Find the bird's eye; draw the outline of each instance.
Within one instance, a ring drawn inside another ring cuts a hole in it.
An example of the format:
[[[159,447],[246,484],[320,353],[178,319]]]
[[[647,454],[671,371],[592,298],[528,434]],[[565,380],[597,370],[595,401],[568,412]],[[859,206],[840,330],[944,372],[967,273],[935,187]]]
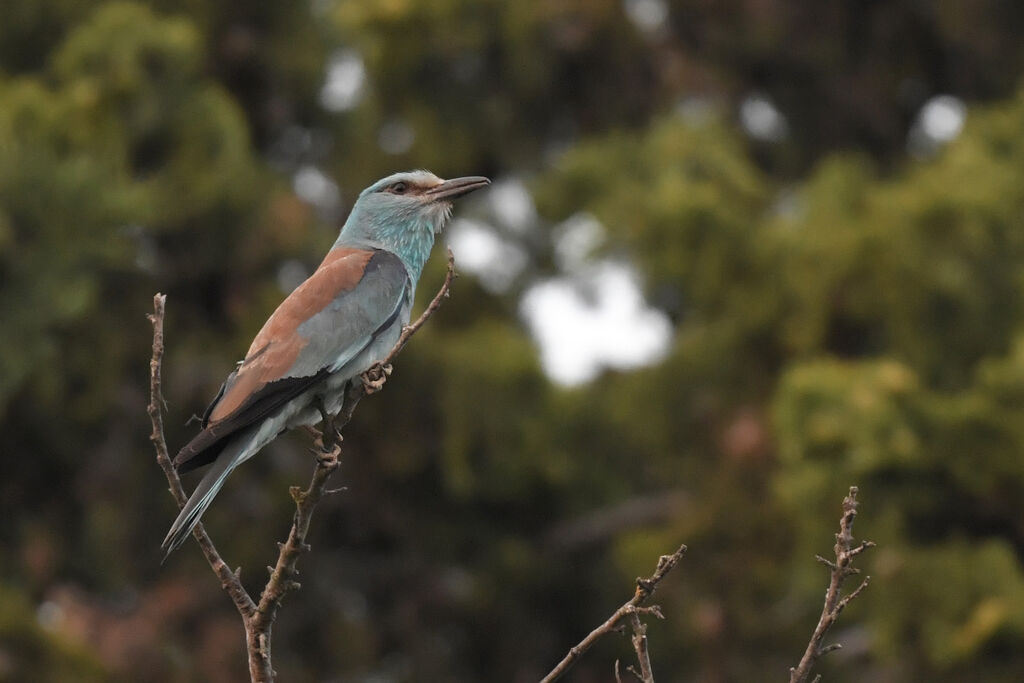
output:
[[[397,194],[403,194],[407,191],[408,187],[405,182],[400,181],[391,185],[390,189],[392,193]]]

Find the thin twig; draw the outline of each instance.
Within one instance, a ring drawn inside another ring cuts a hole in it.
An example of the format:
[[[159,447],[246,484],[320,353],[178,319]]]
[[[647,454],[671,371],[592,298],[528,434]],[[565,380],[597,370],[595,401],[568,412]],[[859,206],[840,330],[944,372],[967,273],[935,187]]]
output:
[[[659,583],[678,563],[688,548],[683,544],[674,554],[661,556],[654,574],[647,579],[637,578],[636,582],[637,586],[633,598],[619,608],[602,624],[595,629],[568,652],[555,668],[542,679],[540,683],[551,683],[559,678],[601,637],[617,629],[621,620],[625,617],[629,617],[634,632],[633,641],[641,668],[638,678],[646,683],[654,683],[647,651],[646,630],[637,614],[647,614],[663,618],[661,611],[657,606],[644,607],[642,606],[653,593]],[[616,663],[616,676],[619,677],[618,667]]]
[[[308,488],[291,487],[290,491],[296,505],[296,512],[286,543],[278,543],[280,550],[275,566],[268,568],[270,576],[257,605],[243,587],[239,579],[240,569],[232,572],[218,554],[200,522],[193,532],[210,566],[220,579],[223,588],[230,596],[243,619],[251,680],[255,683],[271,683],[276,675],[272,668],[271,649],[272,627],[284,596],[288,593],[299,588],[297,563],[300,555],[310,549],[307,540],[312,515],[321,498],[339,489],[326,489],[329,478],[340,466],[340,435],[336,432],[349,421],[359,400],[369,393],[368,386],[379,391],[390,372],[390,364],[412,336],[433,314],[448,295],[455,275],[453,254],[448,249],[448,272],[440,290],[416,321],[403,329],[401,335],[384,360],[362,375],[361,381],[351,383],[341,413],[336,416],[328,416],[317,452],[317,463]],[[148,316],[154,327],[153,356],[151,362],[151,401],[148,409],[153,425],[152,439],[157,452],[157,459],[169,482],[171,491],[180,509],[187,499],[169,455],[164,436],[160,407],[163,403],[161,391],[161,367],[164,348],[163,331],[165,296],[158,293],[154,298],[154,314]]]
[[[389,353],[381,363],[381,365],[389,365],[401,351],[412,336],[417,332],[442,304],[444,299],[449,298],[451,284],[456,276],[454,260],[454,256],[450,248],[447,248],[447,270],[445,279],[440,289],[416,321],[404,327],[398,340]]]
[[[164,404],[161,373],[164,350],[164,335],[163,330],[166,295],[157,293],[154,297],[154,313],[147,316],[153,326],[153,348],[150,369],[150,401],[147,409],[152,425],[151,440],[155,447],[157,461],[167,478],[171,493],[180,509],[186,503],[187,497],[172,463],[165,440],[161,409]],[[221,586],[231,598],[245,622],[254,612],[257,606],[240,583],[239,571],[232,571],[221,557],[205,530],[202,523],[197,523],[193,530],[193,534],[210,566],[221,582]]]
[[[640,670],[639,679],[645,683],[654,683],[653,673],[650,661],[646,633],[646,625],[640,621],[639,617],[635,609],[629,613],[629,620],[633,633],[631,640],[637,655],[637,658],[640,665]]]
[[[858,487],[852,486],[843,502],[843,514],[840,521],[840,531],[835,536],[837,541],[834,547],[835,563],[817,555],[816,559],[830,568],[831,576],[821,616],[807,647],[798,665],[790,669],[790,683],[804,683],[808,680],[814,665],[821,656],[842,647],[839,643],[823,645],[824,638],[843,610],[850,602],[860,595],[870,582],[870,576],[866,576],[857,588],[845,597],[841,596],[842,583],[850,576],[861,572],[852,565],[854,558],[875,545],[872,541],[864,541],[855,546],[852,534],[853,524],[857,514],[857,502]],[[820,679],[820,675],[814,679],[814,683]]]
[[[271,662],[271,629],[285,594],[302,587],[296,580],[298,573],[297,564],[299,556],[311,549],[307,541],[311,518],[317,504],[327,492],[326,485],[329,478],[340,466],[341,443],[335,443],[329,452],[318,454],[316,466],[309,486],[303,491],[296,485],[289,489],[296,506],[296,514],[286,542],[279,545],[280,549],[276,565],[268,568],[270,576],[261,596],[257,607],[247,626],[247,646],[250,662],[250,671],[259,670],[261,676],[273,676]]]

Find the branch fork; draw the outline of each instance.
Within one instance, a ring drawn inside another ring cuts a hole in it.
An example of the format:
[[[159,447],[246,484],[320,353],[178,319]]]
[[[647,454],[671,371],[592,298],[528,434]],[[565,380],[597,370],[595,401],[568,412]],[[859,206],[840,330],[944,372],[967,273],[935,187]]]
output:
[[[625,628],[624,622],[628,623],[632,631],[631,642],[636,652],[640,667],[639,672],[631,665],[626,669],[644,683],[654,683],[653,673],[651,668],[646,635],[646,625],[639,619],[640,615],[652,615],[659,619],[665,619],[660,607],[656,605],[645,606],[644,604],[654,592],[661,581],[678,563],[688,548],[682,544],[674,554],[661,556],[654,573],[646,579],[637,577],[634,597],[619,608],[602,624],[595,629],[579,643],[571,648],[565,657],[539,683],[551,683],[557,680],[568,671],[585,652],[602,636],[611,632],[623,632]],[[619,661],[615,662],[616,681],[621,682]]]

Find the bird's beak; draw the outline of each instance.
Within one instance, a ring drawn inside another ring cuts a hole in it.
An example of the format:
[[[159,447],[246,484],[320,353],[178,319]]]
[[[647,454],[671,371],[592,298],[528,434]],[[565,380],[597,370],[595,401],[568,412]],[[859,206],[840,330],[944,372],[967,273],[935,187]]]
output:
[[[490,184],[490,179],[480,176],[468,176],[447,180],[428,190],[423,193],[424,198],[430,201],[452,200],[467,194]]]

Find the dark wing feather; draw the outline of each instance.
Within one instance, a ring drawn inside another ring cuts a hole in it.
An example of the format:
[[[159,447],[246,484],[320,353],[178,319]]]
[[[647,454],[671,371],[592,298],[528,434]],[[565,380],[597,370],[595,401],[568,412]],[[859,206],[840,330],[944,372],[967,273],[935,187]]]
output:
[[[231,384],[232,384],[237,374],[236,372],[232,372],[225,380],[222,384],[217,394],[210,402],[204,412],[201,419],[201,428],[205,429],[208,425],[210,421],[210,417],[215,407],[224,395],[227,388]]]
[[[219,454],[224,444],[224,438],[260,421],[316,383],[328,376],[329,372],[326,368],[311,376],[285,378],[268,383],[252,394],[239,409],[223,420],[208,425],[193,438],[175,457],[174,463],[180,473],[185,473],[212,462]]]

